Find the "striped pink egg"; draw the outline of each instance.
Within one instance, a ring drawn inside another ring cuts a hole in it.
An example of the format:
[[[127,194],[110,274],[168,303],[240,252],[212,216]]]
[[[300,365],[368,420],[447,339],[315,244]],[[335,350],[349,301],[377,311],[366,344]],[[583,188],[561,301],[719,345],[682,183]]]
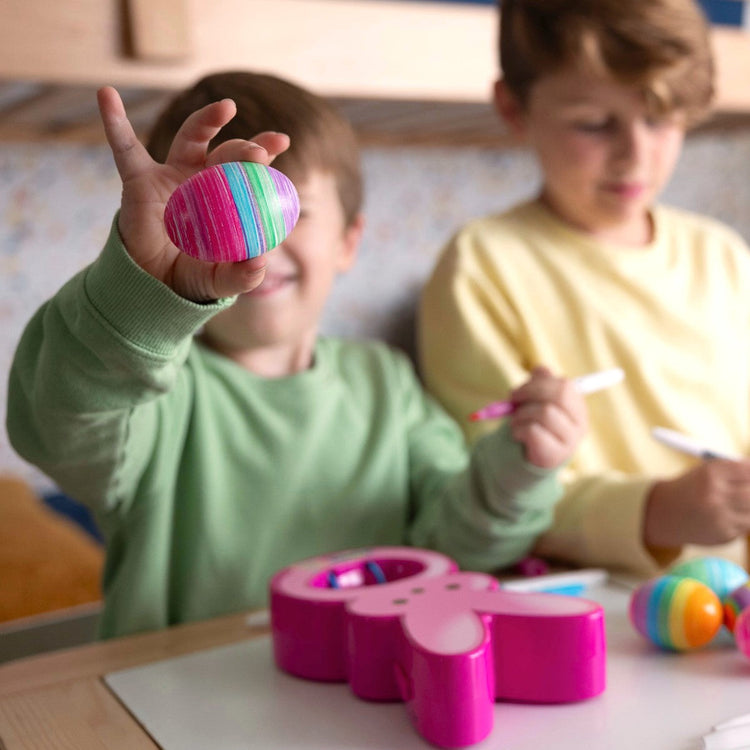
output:
[[[724,623],[731,632],[734,632],[736,620],[742,612],[750,606],[750,582],[745,582],[727,595],[723,601],[724,617]]]
[[[274,168],[251,162],[232,162],[214,166],[195,174],[175,190],[167,204],[164,218],[166,230],[171,241],[184,253],[201,260],[215,262],[237,262],[263,254],[280,244],[292,230],[299,218],[299,199],[293,184],[285,175]]]

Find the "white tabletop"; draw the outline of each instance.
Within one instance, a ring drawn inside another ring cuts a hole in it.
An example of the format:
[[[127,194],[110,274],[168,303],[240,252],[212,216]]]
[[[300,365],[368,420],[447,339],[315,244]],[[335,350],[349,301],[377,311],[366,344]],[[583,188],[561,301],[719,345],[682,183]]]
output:
[[[237,750],[257,747],[266,750],[367,750],[384,749],[423,750],[430,747],[412,728],[403,705],[366,703],[353,696],[345,684],[321,684],[298,679],[279,672],[273,665],[270,636],[106,675],[106,682],[164,750]],[[714,725],[738,715],[750,712],[750,663],[735,647],[726,632],[705,650],[686,654],[663,653],[646,642],[632,628],[625,614],[630,591],[612,584],[591,588],[585,595],[605,606],[607,636],[607,688],[601,696],[578,704],[543,706],[496,703],[494,730],[486,740],[471,747],[483,750],[699,750],[704,746],[701,737]]]

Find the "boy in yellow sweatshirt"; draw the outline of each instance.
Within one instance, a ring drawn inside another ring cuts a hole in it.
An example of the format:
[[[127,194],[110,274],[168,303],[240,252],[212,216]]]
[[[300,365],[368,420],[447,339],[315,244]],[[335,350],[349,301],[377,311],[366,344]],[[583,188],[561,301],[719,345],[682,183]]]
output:
[[[590,400],[590,431],[564,474],[565,495],[556,509],[555,524],[538,540],[537,553],[575,564],[605,566],[650,574],[682,555],[719,554],[745,564],[745,537],[750,531],[750,461],[701,461],[655,442],[651,428],[664,426],[705,442],[713,450],[742,458],[750,448],[750,251],[738,234],[712,220],[657,203],[678,159],[686,131],[707,114],[713,92],[713,69],[708,24],[694,0],[507,0],[501,3],[500,54],[503,77],[495,86],[496,108],[509,127],[531,148],[541,168],[542,184],[537,196],[506,212],[471,222],[451,239],[424,290],[418,327],[421,364],[428,388],[464,426],[472,441],[494,425],[467,422],[465,416],[525,378],[540,362],[571,376],[616,366],[626,370],[625,383]]]

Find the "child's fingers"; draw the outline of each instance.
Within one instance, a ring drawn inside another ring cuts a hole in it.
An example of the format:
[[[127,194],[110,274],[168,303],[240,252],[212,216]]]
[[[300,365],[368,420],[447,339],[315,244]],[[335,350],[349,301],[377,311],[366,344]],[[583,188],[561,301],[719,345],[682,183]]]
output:
[[[257,257],[240,263],[220,264],[215,277],[219,297],[231,296],[248,292],[259,286],[265,276],[266,262],[265,257]]]
[[[750,462],[746,459],[735,461],[716,459],[711,461],[711,465],[720,468],[725,478],[727,483],[731,485],[746,486],[750,487]]]
[[[551,402],[529,402],[515,411],[511,417],[511,428],[515,437],[516,431],[520,434],[531,426],[536,425],[552,436],[561,443],[568,442],[582,433],[583,427],[574,418],[572,414],[555,403]]]
[[[97,93],[97,101],[106,137],[112,151],[116,166],[123,183],[153,164],[152,159],[138,139],[127,116],[119,93],[113,87],[107,86],[100,89]]]
[[[208,154],[205,161],[205,166],[209,167],[229,162],[235,162],[240,161],[257,163],[267,165],[270,163],[271,159],[265,148],[253,141],[247,141],[235,139],[221,144]]]
[[[179,253],[174,265],[169,286],[179,295],[196,302],[206,302],[234,296],[252,290],[262,282],[265,274],[266,258],[261,256],[240,262],[210,263]]]
[[[570,445],[536,422],[529,422],[510,428],[513,438],[524,446],[525,459],[532,464],[544,468],[553,468],[558,466],[570,456]]]
[[[208,105],[193,113],[187,118],[178,131],[172,143],[167,159],[168,164],[187,174],[203,168],[206,164],[209,141],[236,115],[236,104],[230,99],[225,99]]]
[[[569,379],[552,375],[546,368],[535,368],[529,381],[513,392],[512,399],[517,406],[517,410],[523,411],[534,405],[543,408],[554,405],[568,416],[568,418],[582,430],[586,428],[587,414],[583,397],[576,388],[574,382]],[[536,411],[536,418],[539,418],[540,411]]]
[[[265,148],[269,156],[271,162],[280,154],[288,149],[290,145],[290,139],[288,135],[278,132],[266,131],[255,136],[252,140],[257,144]]]
[[[511,399],[517,408],[533,405],[555,404],[560,408],[575,414],[579,409],[580,396],[571,381],[561,377],[556,377],[544,368],[536,368],[532,373],[531,378],[523,385],[512,392]]]
[[[236,161],[249,161],[269,165],[281,153],[289,147],[289,137],[284,134],[271,132],[265,132],[256,135],[251,140],[233,139],[225,142],[216,147],[206,158],[206,166],[211,166],[221,163]]]
[[[521,404],[528,401],[546,401],[556,399],[566,379],[554,376],[547,368],[541,367],[537,367],[531,373],[529,380],[519,387],[513,390],[511,395],[511,399],[514,403]]]
[[[264,255],[235,263],[224,263],[216,264],[213,277],[214,293],[215,298],[229,297],[248,292],[257,287],[262,282],[265,275],[266,260]]]

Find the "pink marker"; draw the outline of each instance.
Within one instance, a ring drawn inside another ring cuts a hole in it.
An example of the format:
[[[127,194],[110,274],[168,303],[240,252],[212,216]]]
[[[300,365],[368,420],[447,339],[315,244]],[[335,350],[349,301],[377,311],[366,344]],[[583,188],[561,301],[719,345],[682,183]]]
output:
[[[612,386],[624,379],[624,371],[618,367],[577,377],[573,381],[575,387],[582,394],[586,395]],[[491,403],[479,410],[472,413],[468,418],[472,421],[501,418],[514,412],[517,407],[517,403],[508,400]]]

